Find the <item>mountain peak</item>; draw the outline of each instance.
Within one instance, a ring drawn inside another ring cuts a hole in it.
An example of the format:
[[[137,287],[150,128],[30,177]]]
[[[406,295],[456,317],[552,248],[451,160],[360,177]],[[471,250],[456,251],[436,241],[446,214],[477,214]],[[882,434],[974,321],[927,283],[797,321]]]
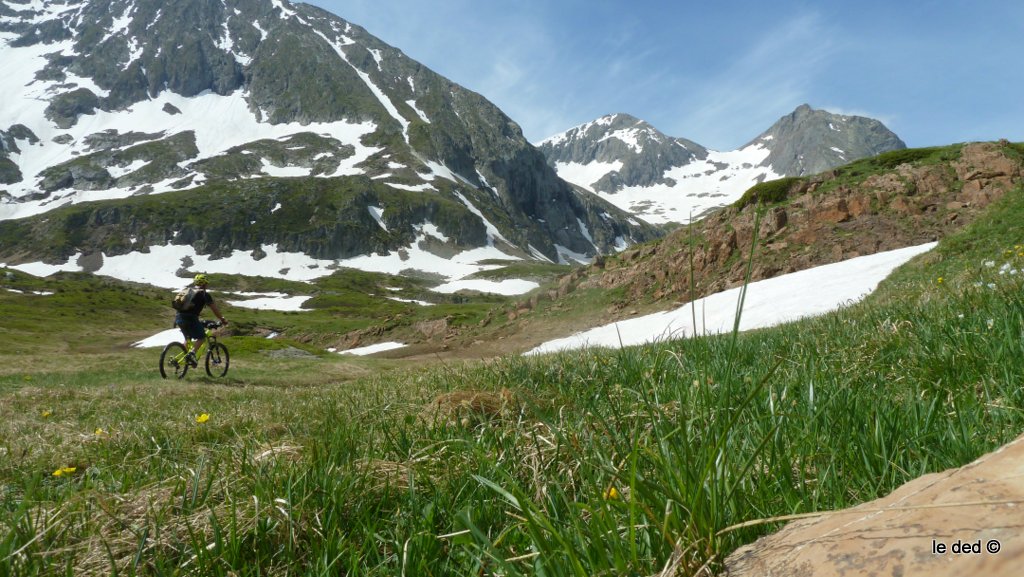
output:
[[[759,145],[771,151],[765,162],[778,173],[788,176],[815,174],[860,158],[874,156],[882,152],[906,148],[905,144],[880,121],[865,117],[839,114],[813,108],[807,104],[802,104],[791,113],[780,118],[774,125],[750,142],[747,146]]]
[[[802,104],[740,150],[725,152],[710,151],[690,141],[665,135],[646,122],[624,114],[608,115],[545,140],[539,146],[562,177],[653,223],[683,222],[730,203],[756,183],[786,176],[795,176],[823,171],[863,157],[906,146],[877,120],[836,114]]]
[[[287,195],[318,218],[293,218],[291,223],[328,219],[309,236],[281,227],[267,227],[243,236],[214,227],[182,231],[184,219],[176,214],[133,231],[120,224],[98,228],[86,243],[54,246],[50,259],[107,251],[101,238],[138,238],[144,246],[118,245],[118,255],[159,245],[186,243],[222,257],[236,250],[259,252],[271,245],[327,260],[411,247],[426,221],[439,227],[452,244],[445,251],[485,246],[512,257],[566,260],[618,249],[657,233],[614,207],[561,181],[512,120],[485,98],[441,76],[353,24],[311,5],[278,0],[24,0],[0,3],[0,62],[10,63],[0,93],[0,222],[41,215],[62,206],[102,200],[103,208],[83,207],[79,210],[121,211],[126,198],[206,187],[247,197],[236,210],[255,224],[284,217],[253,202],[288,205],[282,193],[300,179],[310,198]],[[368,215],[391,214],[386,229]]]

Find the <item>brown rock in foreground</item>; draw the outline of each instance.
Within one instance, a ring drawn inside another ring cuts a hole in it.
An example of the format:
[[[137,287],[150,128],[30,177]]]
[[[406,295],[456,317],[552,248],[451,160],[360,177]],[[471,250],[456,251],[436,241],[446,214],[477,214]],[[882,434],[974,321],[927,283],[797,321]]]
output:
[[[726,561],[726,574],[731,577],[876,576],[902,576],[955,577],[973,575],[1018,577],[1024,573],[1024,441],[1023,437],[963,467],[921,477],[904,485],[886,497],[845,510],[791,523],[777,533],[765,537],[734,552]],[[969,551],[954,553],[953,549],[962,550],[965,542]]]

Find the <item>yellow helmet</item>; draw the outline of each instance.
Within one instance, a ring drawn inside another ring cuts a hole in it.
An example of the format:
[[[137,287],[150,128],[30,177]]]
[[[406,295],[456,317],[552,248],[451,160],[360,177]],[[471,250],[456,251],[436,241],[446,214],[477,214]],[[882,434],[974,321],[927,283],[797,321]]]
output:
[[[193,284],[197,286],[206,286],[209,282],[207,276],[201,273],[195,276],[194,279]]]

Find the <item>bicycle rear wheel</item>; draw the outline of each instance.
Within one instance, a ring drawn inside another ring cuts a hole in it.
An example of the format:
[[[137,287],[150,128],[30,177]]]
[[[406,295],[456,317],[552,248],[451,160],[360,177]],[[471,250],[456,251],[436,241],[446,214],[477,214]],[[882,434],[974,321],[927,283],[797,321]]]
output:
[[[229,366],[229,353],[227,347],[220,343],[215,343],[210,349],[206,356],[205,367],[207,374],[212,377],[222,377],[227,373]]]
[[[160,373],[163,378],[169,378],[169,374],[179,379],[183,378],[189,369],[189,365],[185,359],[185,348],[181,343],[173,342],[165,346],[160,357]]]

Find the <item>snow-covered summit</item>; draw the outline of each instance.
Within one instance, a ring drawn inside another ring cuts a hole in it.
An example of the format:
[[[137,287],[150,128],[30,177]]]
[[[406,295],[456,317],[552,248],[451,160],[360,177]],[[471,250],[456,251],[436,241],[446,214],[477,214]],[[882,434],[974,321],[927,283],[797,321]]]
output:
[[[33,0],[0,6],[0,212],[0,226],[19,230],[17,246],[0,246],[0,258],[61,263],[76,254],[116,256],[153,247],[192,245],[202,254],[220,258],[239,250],[259,257],[268,245],[330,261],[412,249],[425,221],[437,228],[430,250],[447,256],[478,248],[493,248],[511,257],[562,260],[569,254],[585,259],[654,237],[655,232],[608,204],[561,181],[512,120],[484,98],[439,75],[351,23],[314,6],[279,0]],[[230,206],[228,222],[196,222],[211,195],[224,195],[218,206]],[[182,203],[185,191],[197,191],[204,203]],[[378,207],[387,223],[384,229],[371,217],[370,207]],[[91,226],[70,236],[61,231],[84,221]],[[51,234],[55,242],[32,242],[31,235]],[[170,194],[163,211],[151,198]]]
[[[888,150],[903,148],[903,143],[877,120],[833,114],[803,105],[743,147],[733,151],[714,151],[688,140],[666,136],[648,123],[626,114],[607,115],[548,138],[538,144],[560,176],[650,223],[686,222],[735,201],[752,185],[766,180],[816,172]]]

